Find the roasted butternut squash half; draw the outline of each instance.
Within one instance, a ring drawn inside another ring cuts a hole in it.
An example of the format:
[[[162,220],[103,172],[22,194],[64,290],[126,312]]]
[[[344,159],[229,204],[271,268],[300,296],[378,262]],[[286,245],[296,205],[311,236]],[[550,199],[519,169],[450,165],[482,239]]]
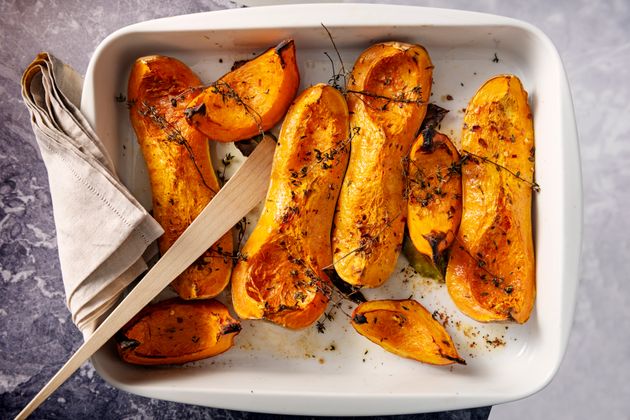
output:
[[[232,302],[237,315],[243,319],[266,319],[283,326],[294,329],[308,326],[320,317],[328,303],[332,284],[323,269],[332,265],[332,256],[330,234],[334,211],[349,153],[348,134],[348,109],[343,95],[328,85],[318,84],[303,91],[290,108],[283,123],[273,161],[270,186],[261,216],[254,230],[241,251],[244,257],[235,267],[232,279]]]
[[[296,95],[300,80],[295,48],[293,40],[286,40],[257,57],[228,73],[212,84],[188,104],[186,112],[188,122],[213,140],[224,142],[228,142],[246,139],[254,136],[275,126],[282,118]]]
[[[443,326],[417,301],[409,299],[410,300],[380,300],[368,301],[357,306],[352,315],[351,323],[357,332],[390,352],[400,356],[435,365],[446,365],[455,363],[466,364],[464,360],[460,357],[450,336]]]
[[[407,155],[426,112],[426,105],[431,89],[433,65],[426,50],[420,46],[395,42],[388,42],[371,46],[360,55],[349,77],[347,99],[351,117],[350,125],[353,136],[350,159],[336,210],[333,234],[334,263],[336,271],[343,280],[353,285],[367,287],[378,287],[386,281],[394,269],[402,245],[405,222],[407,214],[407,201],[405,195],[405,165],[403,158]]]
[[[503,75],[491,79],[483,85],[469,103],[465,114],[462,135],[462,153],[466,160],[462,166],[463,198],[463,211],[461,223],[448,265],[446,279],[448,291],[458,308],[467,315],[479,321],[513,320],[521,324],[528,320],[535,301],[535,263],[533,245],[531,212],[534,181],[534,136],[532,116],[528,103],[528,96],[519,79],[512,75]]]
[[[154,216],[164,229],[165,233],[158,241],[159,249],[163,253],[169,248],[220,189],[210,158],[208,138],[187,124],[184,117],[185,105],[194,94],[192,89],[200,84],[199,79],[185,64],[173,58],[162,56],[149,56],[137,59],[132,69],[128,86],[128,98],[130,109],[130,119],[147,165],[151,186]],[[232,233],[228,232],[170,285],[183,299],[208,298],[218,295],[225,287],[229,281],[232,265],[231,255],[233,244]]]
[[[116,336],[117,348],[122,359],[128,363],[144,365],[181,364],[206,358],[225,352],[233,345],[234,338],[241,330],[241,324],[230,315],[227,308],[219,302],[214,300],[186,301],[175,298],[147,306],[126,325]]]
[[[448,137],[432,128],[428,128],[419,135],[410,152],[408,167],[408,214],[407,223],[409,236],[414,246],[427,262],[436,268],[439,278],[443,279],[446,266],[446,252],[454,240],[461,218],[462,207],[460,155]]]

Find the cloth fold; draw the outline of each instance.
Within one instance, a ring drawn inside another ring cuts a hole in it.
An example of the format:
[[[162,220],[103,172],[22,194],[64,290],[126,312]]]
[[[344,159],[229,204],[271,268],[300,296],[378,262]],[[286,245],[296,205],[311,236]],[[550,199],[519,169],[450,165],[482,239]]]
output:
[[[104,147],[79,109],[83,81],[78,73],[48,53],[40,53],[25,71],[22,80],[22,96],[31,116],[31,122],[40,151],[48,173],[57,237],[58,249],[67,304],[73,321],[85,336],[89,336],[98,325],[99,320],[117,301],[127,286],[148,267],[142,257],[148,246],[163,233],[163,229],[136,200],[118,178],[113,163]]]

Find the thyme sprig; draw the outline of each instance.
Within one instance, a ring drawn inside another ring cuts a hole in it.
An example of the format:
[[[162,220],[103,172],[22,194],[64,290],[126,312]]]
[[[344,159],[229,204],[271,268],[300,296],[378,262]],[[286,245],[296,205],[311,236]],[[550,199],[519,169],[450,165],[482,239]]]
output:
[[[332,76],[327,83],[343,93],[344,88],[347,84],[347,77],[348,73],[345,68],[344,64],[339,51],[332,35],[326,26],[322,22],[320,26],[322,26],[326,32],[332,44],[335,51],[341,67],[341,71],[336,73],[334,61],[328,52],[323,52],[329,60],[331,64],[332,68]],[[342,84],[339,82],[342,81]]]
[[[246,217],[242,217],[244,218],[240,219],[236,226],[237,232],[237,245],[233,248],[237,254],[236,256],[240,256],[242,260],[243,255],[241,252],[241,244],[244,238],[247,227],[248,221]],[[247,260],[247,257],[245,256],[244,260]]]
[[[346,76],[344,72],[335,72],[335,66],[334,62],[332,58],[328,53],[329,52],[324,52],[324,54],[329,60],[331,64],[332,70],[332,75],[330,79],[326,82],[331,86],[338,90],[338,91],[343,92],[344,88],[346,84]],[[343,78],[343,82],[341,84],[340,82]]]
[[[322,151],[316,148],[312,150],[315,152],[315,158],[313,162],[297,171],[292,170],[290,175],[292,185],[297,186],[301,185],[301,181],[298,180],[307,176],[314,168],[329,169],[340,163],[339,156],[340,154],[349,152],[349,146],[354,138],[356,136],[360,133],[361,127],[352,127],[349,136],[345,139],[330,147]]]
[[[368,233],[362,235],[359,246],[351,250],[333,262],[329,265],[323,268],[323,270],[334,268],[336,264],[353,254],[359,252],[369,253],[371,247],[380,240],[380,235],[387,229],[391,227],[392,223],[396,220],[402,215],[402,210],[393,218],[389,218],[387,214],[385,217],[386,223],[382,226],[375,226],[381,228],[374,234]]]
[[[336,72],[334,61],[326,51],[324,53],[331,63],[332,71],[332,75],[327,83],[345,95],[352,94],[357,96],[369,107],[376,110],[386,110],[388,105],[391,103],[415,104],[420,105],[428,103],[422,100],[422,90],[421,86],[414,86],[411,90],[399,92],[393,97],[363,90],[360,91],[347,88],[348,80],[354,80],[351,71],[347,71],[339,50],[329,29],[321,22],[321,25],[326,32],[336,54],[340,64],[340,71]],[[365,100],[365,96],[386,101],[380,108],[375,108]],[[385,83],[387,84],[391,83],[391,79]]]
[[[247,100],[252,98],[242,98],[229,83],[223,80],[218,80],[212,83],[191,86],[181,91],[179,94],[172,96],[168,93],[162,96],[161,100],[168,98],[172,106],[176,107],[179,102],[183,100],[192,93],[199,93],[207,89],[211,88],[212,92],[220,95],[224,103],[231,99],[238,105],[243,107],[247,114],[252,117],[256,125],[260,135],[265,135],[262,125],[262,116],[248,104]],[[116,102],[124,102],[126,98],[121,93],[115,97]],[[129,109],[135,104],[135,99],[125,101]],[[190,110],[187,115],[191,115]]]
[[[541,189],[538,183],[529,180],[522,177],[520,172],[515,172],[500,164],[486,157],[478,155],[466,150],[462,150],[462,163],[467,162],[474,162],[474,159],[470,159],[469,156],[495,166],[499,170],[504,170],[516,178],[530,186],[532,190],[539,193]]]
[[[246,217],[243,217],[234,227],[236,230],[237,242],[235,246],[234,245],[231,253],[218,246],[214,246],[207,251],[201,258],[223,258],[224,261],[231,260],[235,266],[238,261],[247,261],[248,257],[247,254],[243,253],[241,248],[241,244],[244,238],[248,222]]]
[[[298,276],[301,272],[303,277],[296,279],[294,285],[299,289],[294,296],[296,303],[291,306],[281,304],[276,311],[291,310],[295,310],[299,309],[297,300],[304,302],[306,296],[302,290],[308,290],[323,294],[328,300],[332,302],[330,309],[323,314],[323,318],[317,322],[317,326],[318,332],[323,333],[325,330],[325,322],[334,320],[335,311],[340,310],[345,316],[351,317],[343,309],[341,305],[345,299],[358,303],[365,302],[366,298],[362,294],[359,289],[343,282],[332,268],[320,270],[328,277],[328,281],[324,280],[321,276],[317,274],[315,269],[311,268],[302,258],[296,257],[291,253],[285,241],[281,241],[280,245],[287,254],[287,260],[298,267],[299,269],[291,270],[291,276]],[[271,309],[266,306],[266,310]]]
[[[228,153],[221,159],[222,169],[218,169],[215,171],[218,179],[221,184],[225,184],[228,180],[225,175],[227,167],[230,166],[232,161],[235,157],[235,156],[230,153]]]
[[[204,258],[222,258],[225,262],[231,260],[235,264],[240,261],[248,261],[248,256],[240,252],[236,246],[232,252],[221,249],[211,248],[207,250],[203,257]]]
[[[333,46],[339,60],[341,67],[341,71],[344,76],[344,85],[345,83],[345,77],[348,73],[345,68],[342,58],[330,31],[328,29],[322,22],[321,25],[323,27],[327,34]]]
[[[187,152],[189,157],[201,179],[203,185],[215,194],[218,192],[209,186],[205,179],[201,170],[196,161],[194,154],[190,145],[179,128],[167,120],[163,115],[159,114],[155,106],[149,105],[146,101],[142,101],[142,107],[137,110],[139,114],[144,117],[148,117],[161,129],[166,133],[166,140],[177,144],[184,147]]]
[[[218,80],[210,85],[212,92],[220,95],[224,103],[230,99],[234,101],[237,105],[242,106],[246,113],[252,117],[258,129],[260,135],[264,135],[264,130],[262,126],[262,116],[245,101],[252,98],[242,98],[230,84],[222,80]]]
[[[384,111],[389,103],[404,103],[409,104],[411,103],[419,105],[426,104],[427,102],[422,100],[422,90],[421,86],[416,86],[409,91],[403,91],[398,93],[393,97],[391,97],[367,91],[360,91],[349,89],[345,89],[345,94],[352,94],[385,100],[385,104],[379,109]]]

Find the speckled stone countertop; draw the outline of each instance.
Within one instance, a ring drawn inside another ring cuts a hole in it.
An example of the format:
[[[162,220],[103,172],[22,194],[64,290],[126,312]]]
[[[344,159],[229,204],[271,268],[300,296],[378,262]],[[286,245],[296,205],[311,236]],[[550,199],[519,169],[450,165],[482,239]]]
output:
[[[625,332],[630,318],[630,290],[626,284],[630,274],[630,219],[622,216],[630,205],[630,84],[630,3],[626,1],[595,2],[580,0],[514,2],[438,0],[400,3],[468,9],[514,17],[531,22],[543,30],[557,46],[565,64],[573,94],[581,146],[584,183],[584,240],[575,323],[564,362],[549,386],[530,398],[493,408],[489,418],[529,419],[534,418],[627,418],[630,408],[630,381],[630,336]],[[0,0],[0,245],[0,419],[15,415],[81,344],[82,337],[71,322],[64,301],[46,170],[38,154],[27,111],[18,92],[22,71],[40,50],[48,50],[84,74],[94,48],[110,33],[123,26],[148,19],[236,6],[235,1],[190,1],[183,7],[174,2],[126,0],[84,2],[76,1],[36,1]],[[251,418],[253,414],[184,405],[134,396],[107,385],[87,363],[36,412],[33,418]],[[404,417],[427,419],[486,419],[490,408]]]

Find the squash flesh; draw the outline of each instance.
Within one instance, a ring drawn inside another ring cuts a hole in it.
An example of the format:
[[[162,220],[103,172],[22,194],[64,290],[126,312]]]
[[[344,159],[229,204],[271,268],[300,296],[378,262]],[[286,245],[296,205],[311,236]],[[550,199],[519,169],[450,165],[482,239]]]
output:
[[[429,128],[419,135],[410,152],[408,174],[408,217],[407,224],[410,238],[417,251],[428,258],[436,267],[441,266],[445,257],[444,254],[453,242],[461,219],[462,206],[460,154],[447,136]]]
[[[266,319],[289,328],[300,328],[310,325],[323,313],[329,300],[330,282],[323,269],[332,264],[330,234],[335,205],[348,158],[348,109],[343,96],[332,87],[321,84],[307,89],[297,98],[285,117],[274,158],[270,186],[261,217],[241,252],[247,258],[237,263],[232,278],[232,300],[238,316],[244,319]]]
[[[402,245],[407,206],[404,196],[405,186],[403,158],[407,155],[426,112],[426,104],[430,94],[433,66],[425,49],[414,45],[391,42],[374,45],[364,51],[357,61],[349,78],[347,99],[351,117],[350,126],[353,135],[350,160],[337,207],[333,237],[335,269],[343,280],[355,286],[378,287],[388,279],[393,271]]]
[[[224,352],[232,346],[234,338],[241,330],[240,323],[230,315],[226,307],[218,301],[212,300],[189,301],[170,299],[146,307],[124,327],[117,336],[117,345],[118,351],[123,360],[129,363],[145,365],[180,364],[213,356]]]
[[[206,136],[188,126],[183,115],[186,102],[195,94],[193,89],[201,83],[195,74],[183,63],[173,58],[161,56],[150,56],[137,59],[131,71],[128,87],[128,95],[130,107],[130,118],[147,166],[152,191],[153,215],[166,232],[158,240],[160,252],[165,253],[220,189],[210,158],[208,140]],[[215,297],[224,289],[229,281],[232,266],[231,255],[233,243],[232,234],[228,232],[175,280],[170,284],[181,298],[188,299]]]
[[[485,83],[470,102],[465,115],[462,137],[462,153],[469,155],[462,167],[463,193],[463,211],[461,224],[448,266],[446,280],[449,293],[458,307],[467,315],[479,321],[513,320],[523,324],[529,317],[535,301],[535,265],[531,219],[531,200],[534,171],[534,138],[532,118],[527,99],[527,94],[518,78],[511,75],[497,76]]]
[[[191,101],[187,107],[187,122],[215,141],[228,142],[246,139],[268,130],[277,124],[285,114],[296,94],[300,80],[293,40],[287,40],[223,76]]]
[[[417,301],[410,299],[406,300],[375,300],[360,304],[354,311],[352,315],[352,325],[359,333],[388,351],[397,355],[426,363],[438,365],[446,365],[456,363],[467,364],[460,357],[450,336],[439,322],[432,318],[431,314]]]

